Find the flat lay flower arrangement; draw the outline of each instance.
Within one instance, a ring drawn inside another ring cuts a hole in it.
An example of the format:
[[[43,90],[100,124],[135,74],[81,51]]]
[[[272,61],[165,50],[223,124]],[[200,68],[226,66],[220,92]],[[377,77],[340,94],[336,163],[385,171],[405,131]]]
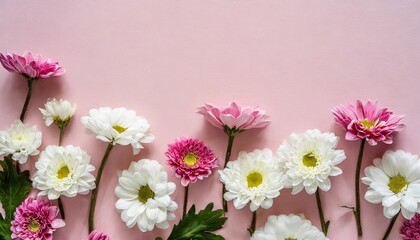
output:
[[[383,231],[383,239],[387,239],[391,231],[400,231],[401,239],[420,239],[420,161],[418,156],[403,150],[385,151],[382,157],[372,160],[372,165],[361,170],[363,155],[365,147],[374,147],[380,142],[392,144],[395,133],[404,129],[404,116],[398,115],[370,100],[333,106],[331,120],[335,121],[345,132],[345,140],[360,142],[359,154],[356,160],[346,158],[345,150],[336,148],[340,140],[334,133],[313,129],[291,134],[274,150],[266,148],[240,152],[237,157],[231,157],[236,135],[250,129],[263,128],[271,123],[269,115],[261,108],[252,106],[242,107],[236,102],[221,106],[208,103],[191,110],[201,115],[212,125],[227,134],[225,156],[218,156],[200,139],[181,135],[166,145],[165,159],[146,159],[139,157],[124,170],[114,172],[119,177],[113,192],[117,198],[115,209],[128,228],[139,228],[139,235],[157,228],[170,230],[169,240],[206,239],[226,239],[218,232],[236,211],[252,211],[248,226],[238,226],[249,232],[249,238],[256,240],[327,240],[330,221],[324,213],[324,208],[341,207],[353,212],[359,237],[366,231],[362,224],[360,200],[382,205],[384,218],[389,219],[389,228],[375,231]],[[60,130],[55,144],[41,149],[42,134],[36,127],[24,121],[27,110],[31,105],[32,91],[36,91],[36,82],[52,76],[61,76],[65,71],[59,63],[28,52],[22,55],[6,53],[0,54],[0,62],[7,71],[18,74],[27,81],[27,93],[19,119],[11,123],[10,128],[0,131],[0,153],[2,157],[0,177],[0,198],[5,214],[0,216],[0,239],[50,240],[54,238],[54,232],[66,226],[66,211],[72,207],[63,204],[62,197],[73,198],[80,194],[91,196],[89,210],[83,218],[88,218],[87,228],[90,234],[83,239],[96,240],[108,240],[107,230],[98,228],[95,224],[96,206],[103,172],[111,158],[110,154],[116,145],[131,146],[133,155],[141,155],[141,150],[156,139],[148,119],[124,107],[114,108],[98,106],[80,119],[72,119],[77,108],[75,103],[52,96],[39,111],[39,117],[45,121],[46,126],[54,125]],[[257,229],[258,212],[272,208],[275,199],[285,194],[283,189],[291,189],[292,196],[301,192],[315,196],[319,220],[316,224],[306,219],[304,213],[270,215],[264,225]],[[331,178],[339,178],[343,171],[339,165],[344,161],[354,161],[357,167],[354,176],[354,206],[325,206],[320,197],[328,198],[328,192],[332,187]],[[61,146],[67,127],[73,121],[81,121],[89,135],[103,142],[103,154],[99,166],[91,165],[91,156],[82,147],[73,145]],[[212,174],[217,174],[221,183],[220,201],[223,209],[214,209],[214,202],[209,201],[204,209],[198,209],[193,202],[188,210],[189,189],[198,181],[205,181]],[[170,229],[170,223],[176,219],[177,208],[183,209],[181,219]],[[35,172],[21,171],[20,164],[33,164]],[[172,195],[177,191],[182,192],[184,197],[182,202],[175,202]],[[401,216],[406,219],[402,227],[395,227],[396,219]],[[169,180],[169,174],[174,174],[182,187]],[[369,189],[365,192],[361,192],[360,184],[365,184]],[[28,196],[31,190],[36,191],[36,196]],[[227,209],[230,200],[234,209]],[[170,171],[165,170],[165,164]]]

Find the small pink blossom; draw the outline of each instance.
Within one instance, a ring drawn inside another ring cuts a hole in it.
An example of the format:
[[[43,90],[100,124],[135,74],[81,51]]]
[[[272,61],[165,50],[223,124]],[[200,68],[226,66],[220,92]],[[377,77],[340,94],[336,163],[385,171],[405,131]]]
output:
[[[406,220],[403,224],[403,225],[400,231],[400,235],[402,240],[420,240],[420,214],[418,213],[416,213],[410,220]]]
[[[364,103],[358,99],[356,104],[339,105],[333,108],[332,111],[336,122],[347,130],[346,137],[347,140],[351,140],[366,139],[370,145],[375,145],[381,141],[387,144],[391,144],[393,141],[392,133],[403,130],[404,125],[402,122],[403,116],[398,116],[394,114],[386,108],[379,108],[376,102],[368,101]]]
[[[197,112],[204,115],[205,119],[213,125],[219,128],[223,129],[229,134],[226,130],[235,130],[234,133],[237,133],[247,129],[258,128],[266,127],[271,122],[268,120],[269,116],[264,111],[257,107],[241,107],[234,102],[232,102],[228,107],[220,106],[216,106],[208,103],[203,105],[198,108]]]
[[[176,139],[175,143],[168,145],[168,150],[165,154],[167,157],[167,163],[175,173],[178,178],[181,178],[181,185],[186,186],[191,182],[193,183],[197,181],[197,179],[201,180],[211,174],[211,169],[217,167],[218,162],[217,158],[210,149],[203,144],[203,142],[197,139],[187,138],[180,138]]]
[[[93,231],[89,234],[89,236],[88,240],[108,240],[110,239],[109,236],[104,233],[99,232],[95,230]]]
[[[11,222],[12,226],[11,228],[12,232],[11,238],[15,239],[36,240],[53,240],[53,232],[58,228],[65,226],[65,222],[61,219],[58,219],[57,216],[59,212],[58,207],[52,206],[51,202],[46,202],[39,198],[36,199],[32,198],[27,198],[16,210],[14,216],[14,220]]]
[[[13,53],[0,53],[0,61],[4,68],[10,72],[18,73],[22,75],[27,78],[33,79],[42,78],[47,78],[51,76],[58,76],[63,75],[65,71],[57,62],[53,62],[49,59],[43,59],[40,54],[34,57],[31,52],[26,52],[22,55],[24,56]]]

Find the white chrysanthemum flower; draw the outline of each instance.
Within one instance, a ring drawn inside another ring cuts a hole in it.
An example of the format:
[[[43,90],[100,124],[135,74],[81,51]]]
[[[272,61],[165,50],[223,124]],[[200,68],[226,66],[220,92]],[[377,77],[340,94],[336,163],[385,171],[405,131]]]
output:
[[[89,110],[90,116],[85,116],[81,118],[81,121],[90,132],[97,134],[96,138],[108,143],[114,144],[127,145],[131,144],[133,148],[133,153],[138,154],[143,147],[140,143],[150,143],[154,140],[154,136],[149,131],[150,126],[148,122],[144,117],[136,116],[136,112],[132,110],[128,110],[124,108],[118,108],[112,109],[107,107]]]
[[[12,155],[12,159],[22,164],[26,163],[29,156],[33,156],[39,154],[39,150],[36,150],[40,147],[42,140],[42,133],[37,130],[36,126],[31,126],[28,124],[24,124],[19,120],[14,121],[9,129],[4,131],[0,131],[0,155]]]
[[[227,202],[233,200],[234,207],[241,210],[247,203],[251,201],[250,207],[251,211],[256,211],[260,206],[265,209],[272,207],[273,199],[280,195],[280,191],[284,186],[282,176],[273,159],[272,150],[266,149],[261,150],[257,149],[248,153],[244,152],[239,152],[238,160],[234,161],[229,161],[225,169],[218,171],[220,175],[220,179],[225,185],[227,191],[224,195],[224,198]]]
[[[365,169],[365,175],[367,176],[362,178],[362,182],[369,186],[368,190],[365,195],[365,199],[372,203],[382,203],[384,210],[383,212],[386,218],[391,218],[401,211],[403,215],[406,219],[411,219],[416,212],[420,214],[420,161],[418,156],[401,150],[396,151],[386,151],[383,156],[382,159],[378,158],[374,160],[374,166],[370,166]]]
[[[43,116],[46,125],[49,126],[54,122],[57,126],[61,129],[65,128],[74,114],[76,109],[76,106],[65,100],[61,99],[58,101],[54,98],[48,100],[45,104],[45,109],[39,108]]]
[[[95,178],[91,172],[95,170],[94,166],[90,165],[90,156],[80,148],[69,145],[65,147],[59,146],[47,146],[46,150],[41,153],[39,159],[35,164],[37,170],[33,176],[33,187],[41,190],[38,194],[39,196],[48,195],[48,199],[53,200],[58,198],[62,195],[69,197],[74,197],[78,194],[86,195],[91,190],[95,188]]]
[[[317,129],[305,131],[303,134],[291,134],[278,149],[277,153],[279,157],[279,163],[281,171],[285,173],[285,183],[286,187],[293,188],[292,194],[297,194],[304,188],[309,195],[315,193],[318,187],[323,191],[327,191],[332,187],[328,176],[336,176],[341,174],[342,170],[336,166],[346,158],[344,151],[335,149],[339,140],[333,133],[322,133]]]
[[[296,215],[283,215],[275,216],[273,215],[268,217],[268,220],[264,226],[256,230],[250,240],[329,240],[322,232],[312,225],[310,221],[303,219]]]
[[[152,231],[155,226],[161,229],[165,229],[169,227],[168,220],[172,220],[176,218],[172,212],[178,208],[177,203],[172,200],[169,195],[175,191],[176,186],[173,182],[168,182],[166,170],[155,160],[142,159],[137,162],[132,162],[127,170],[122,171],[119,177],[117,186],[115,189],[115,194],[119,199],[115,205],[116,209],[121,213],[121,218],[126,224],[130,228],[137,224],[141,232]]]

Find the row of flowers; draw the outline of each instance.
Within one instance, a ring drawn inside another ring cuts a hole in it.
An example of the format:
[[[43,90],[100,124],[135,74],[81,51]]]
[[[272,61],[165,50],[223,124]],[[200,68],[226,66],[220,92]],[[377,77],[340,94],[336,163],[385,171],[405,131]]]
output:
[[[251,152],[240,152],[236,160],[231,160],[231,153],[235,138],[238,134],[249,129],[266,127],[270,123],[269,116],[258,107],[241,107],[235,102],[226,107],[206,104],[198,108],[197,112],[203,115],[208,122],[224,131],[228,138],[225,158],[222,164],[212,150],[199,139],[180,137],[168,146],[166,162],[180,180],[184,190],[183,215],[178,225],[174,227],[170,237],[186,230],[179,230],[195,211],[194,206],[187,212],[188,192],[190,184],[208,177],[219,164],[224,166],[218,173],[223,184],[223,213],[228,213],[227,201],[232,201],[235,209],[241,209],[248,205],[253,214],[249,229],[251,239],[327,239],[329,221],[325,219],[320,194],[331,189],[330,177],[341,175],[342,170],[337,166],[346,159],[344,151],[335,149],[340,139],[332,133],[314,129],[298,134],[293,133],[281,144],[275,153],[268,149],[257,149]],[[40,198],[28,198],[12,213],[6,211],[5,223],[10,218],[11,239],[52,239],[55,229],[64,227],[65,211],[60,196],[71,197],[92,192],[89,213],[89,239],[101,240],[108,239],[107,234],[95,231],[94,219],[96,202],[103,171],[114,145],[131,145],[135,155],[140,152],[144,144],[154,142],[154,137],[150,132],[150,125],[144,117],[137,116],[135,111],[122,108],[113,109],[106,107],[90,110],[89,115],[81,118],[82,123],[90,133],[95,134],[97,139],[108,143],[96,176],[91,173],[96,169],[90,162],[90,154],[76,146],[61,146],[66,128],[76,110],[76,106],[65,100],[50,99],[40,110],[47,126],[54,123],[60,130],[58,145],[48,146],[40,153],[42,134],[33,126],[23,123],[30,99],[33,84],[37,79],[61,75],[65,71],[58,64],[27,52],[22,56],[15,54],[0,54],[0,61],[6,70],[20,74],[28,80],[28,94],[19,120],[15,121],[8,130],[0,131],[0,155],[4,156],[3,171],[0,176],[0,184],[12,189],[18,189],[19,185],[5,178],[15,169],[17,176],[21,176],[19,165],[26,163],[29,156],[39,155],[32,178],[32,187],[39,190],[37,195],[45,196],[50,200],[58,200],[58,208]],[[385,217],[392,219],[383,239],[388,237],[400,212],[407,219],[417,219],[414,214],[420,212],[420,161],[418,156],[401,150],[385,152],[382,157],[374,160],[374,165],[365,168],[365,177],[360,177],[365,142],[374,147],[379,141],[391,145],[393,134],[404,127],[403,116],[399,116],[371,101],[358,101],[354,104],[340,105],[332,109],[336,122],[346,130],[346,140],[361,140],[355,176],[355,207],[350,207],[354,210],[359,237],[363,234],[360,216],[360,201],[359,180],[369,186],[364,198],[371,203],[383,203]],[[175,183],[170,182],[163,166],[156,160],[142,159],[130,164],[129,168],[119,174],[115,194],[118,198],[115,207],[128,228],[136,226],[143,232],[151,231],[155,228],[167,229],[171,220],[175,219],[175,212],[179,205],[169,196],[177,190]],[[316,196],[321,227],[320,231],[301,215],[288,215],[270,216],[265,226],[256,230],[257,212],[258,208],[269,209],[283,188],[292,188],[292,195],[304,191]],[[217,211],[211,211],[206,213],[217,215],[218,222],[203,231],[210,234],[221,227],[226,219]],[[411,239],[419,232],[407,221],[401,235],[406,239]],[[194,217],[204,217],[206,209]],[[6,200],[0,196],[1,201]]]

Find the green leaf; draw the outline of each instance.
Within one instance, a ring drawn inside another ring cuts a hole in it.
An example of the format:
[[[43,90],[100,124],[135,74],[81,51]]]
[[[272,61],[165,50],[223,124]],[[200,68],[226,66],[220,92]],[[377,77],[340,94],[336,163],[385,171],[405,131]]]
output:
[[[204,210],[202,210],[196,214],[195,211],[195,206],[193,205],[183,219],[181,219],[178,225],[175,225],[168,239],[169,240],[188,240],[192,239],[197,240],[224,240],[224,237],[211,232],[221,229],[227,218],[223,217],[224,211],[220,209],[218,210],[212,211],[213,207],[213,203],[209,203]]]
[[[13,161],[10,155],[5,157],[3,161],[0,161],[0,164],[3,170],[0,174],[0,202],[2,203],[5,214],[5,218],[0,217],[0,237],[7,240],[11,239],[11,235],[10,224],[14,217],[13,216],[16,209],[22,202],[31,189],[31,182],[29,178],[29,171],[26,171],[19,173],[17,171]]]

